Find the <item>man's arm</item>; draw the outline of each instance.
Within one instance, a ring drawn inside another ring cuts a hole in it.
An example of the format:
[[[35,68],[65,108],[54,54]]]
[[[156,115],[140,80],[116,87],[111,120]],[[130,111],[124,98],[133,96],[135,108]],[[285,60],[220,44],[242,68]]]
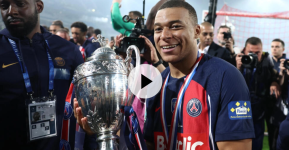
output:
[[[217,142],[217,147],[218,145],[219,150],[251,150],[252,148],[252,139],[243,139],[245,140],[229,141],[221,141]]]

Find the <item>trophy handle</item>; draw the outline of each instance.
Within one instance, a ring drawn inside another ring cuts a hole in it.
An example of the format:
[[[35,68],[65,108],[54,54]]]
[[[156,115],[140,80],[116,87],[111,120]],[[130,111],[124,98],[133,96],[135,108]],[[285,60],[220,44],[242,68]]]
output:
[[[139,69],[140,65],[140,52],[137,46],[133,45],[132,45],[128,47],[127,52],[126,50],[127,55],[125,60],[126,66],[128,69],[128,74],[129,74],[131,69],[130,64],[131,57],[132,53],[132,50],[134,50],[136,55],[136,66],[137,70]],[[139,71],[134,72],[137,74],[135,74],[136,76]]]

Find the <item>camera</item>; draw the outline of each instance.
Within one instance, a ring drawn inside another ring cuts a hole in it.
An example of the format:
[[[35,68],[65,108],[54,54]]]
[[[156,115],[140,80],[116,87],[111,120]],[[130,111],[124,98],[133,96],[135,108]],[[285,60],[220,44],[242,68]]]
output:
[[[284,62],[284,67],[289,70],[289,59],[286,59]]]
[[[243,55],[241,59],[242,65],[246,68],[256,68],[258,60],[258,56],[257,55],[253,53],[249,53],[248,55]]]
[[[221,34],[224,34],[224,39],[228,39],[233,37],[232,36],[230,32],[224,32]]]
[[[131,45],[134,45],[138,47],[140,51],[141,54],[145,53],[145,39],[141,38],[139,38],[140,35],[144,35],[152,33],[153,32],[144,28],[144,22],[142,18],[133,19],[129,18],[130,17],[126,15],[123,18],[123,20],[124,22],[128,22],[132,20],[135,20],[136,22],[135,27],[133,28],[131,33],[129,37],[125,37],[121,42],[120,44],[120,48],[117,49],[116,52],[121,52],[126,53],[127,48]],[[131,55],[134,56],[134,55],[135,54]]]

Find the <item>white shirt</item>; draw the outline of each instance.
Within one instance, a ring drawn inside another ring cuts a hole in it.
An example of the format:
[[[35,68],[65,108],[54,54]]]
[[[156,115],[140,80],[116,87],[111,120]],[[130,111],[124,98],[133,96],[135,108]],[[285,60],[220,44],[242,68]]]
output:
[[[208,51],[210,46],[206,46],[202,51],[200,48],[200,43],[196,46],[198,46],[198,51],[201,53],[207,54]]]

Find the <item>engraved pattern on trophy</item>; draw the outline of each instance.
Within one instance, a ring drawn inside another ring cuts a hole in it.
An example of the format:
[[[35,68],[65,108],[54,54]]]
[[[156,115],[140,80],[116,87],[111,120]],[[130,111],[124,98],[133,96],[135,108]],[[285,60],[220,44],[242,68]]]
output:
[[[116,134],[120,127],[123,121],[124,115],[121,111],[121,107],[126,106],[131,106],[132,102],[132,94],[128,88],[128,81],[127,77],[129,72],[131,69],[128,61],[124,61],[121,59],[116,59],[116,55],[114,51],[109,48],[105,47],[101,47],[94,52],[91,57],[88,58],[86,62],[78,66],[74,73],[75,94],[79,104],[82,110],[83,116],[86,116],[88,120],[88,123],[92,131],[97,134],[98,149],[104,150],[105,149],[119,149],[115,140],[119,138]],[[139,50],[135,47],[131,47],[137,52],[136,56],[139,57]],[[137,64],[138,66],[141,58],[137,58]],[[99,38],[101,43],[102,38]],[[132,50],[129,50],[130,55]]]

